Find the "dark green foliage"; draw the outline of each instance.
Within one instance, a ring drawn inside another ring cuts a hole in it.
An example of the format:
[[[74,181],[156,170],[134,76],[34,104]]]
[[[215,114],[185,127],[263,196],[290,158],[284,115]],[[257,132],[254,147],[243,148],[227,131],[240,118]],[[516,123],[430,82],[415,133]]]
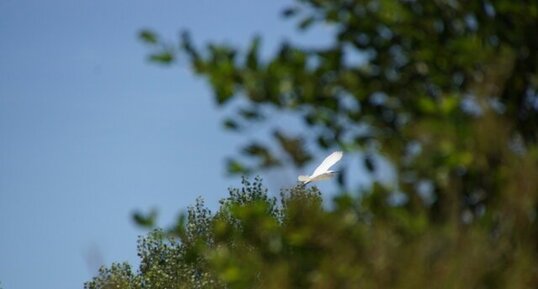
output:
[[[141,284],[136,277],[135,277],[129,264],[124,263],[120,264],[115,263],[109,268],[100,268],[98,276],[94,278],[94,280],[85,284],[85,288],[90,289],[94,289],[101,288],[105,289],[120,288],[141,288]]]
[[[359,197],[340,195],[333,201],[332,209],[324,208],[320,194],[316,188],[294,187],[281,193],[280,204],[275,197],[270,197],[258,178],[252,183],[244,179],[242,189],[230,189],[229,197],[222,200],[218,211],[212,214],[199,199],[194,207],[190,208],[181,230],[155,231],[140,239],[138,249],[141,261],[139,269],[135,272],[126,264],[116,264],[108,269],[101,269],[99,276],[86,284],[85,288],[332,288],[534,288],[538,285],[537,222],[535,216],[520,223],[511,218],[500,218],[505,209],[510,209],[513,205],[506,204],[469,222],[453,219],[441,223],[430,220],[426,210],[416,210],[406,206],[394,206],[388,201],[390,192],[377,184],[371,192]],[[516,210],[523,210],[526,204],[520,202]],[[532,198],[538,197],[535,191]]]

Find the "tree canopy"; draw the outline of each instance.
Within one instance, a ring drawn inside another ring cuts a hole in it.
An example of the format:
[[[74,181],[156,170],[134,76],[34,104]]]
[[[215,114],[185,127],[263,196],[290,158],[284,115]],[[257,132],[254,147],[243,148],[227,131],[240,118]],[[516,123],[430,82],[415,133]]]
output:
[[[129,264],[114,264],[108,268],[102,268],[99,275],[85,285],[86,289],[111,288],[287,288],[534,288],[538,285],[536,243],[536,225],[533,234],[522,230],[525,226],[515,225],[508,219],[483,218],[466,224],[456,220],[439,223],[429,218],[426,211],[412,212],[405,207],[389,205],[386,201],[389,192],[376,185],[371,192],[358,198],[342,194],[333,200],[333,207],[330,211],[323,207],[321,194],[315,187],[307,189],[300,185],[282,192],[280,198],[270,197],[258,178],[252,183],[244,179],[242,188],[230,190],[229,196],[221,201],[218,211],[213,213],[205,207],[200,198],[178,225],[167,230],[156,230],[139,240],[138,252],[141,262],[138,270],[134,271]]]
[[[256,166],[246,166],[240,158],[229,162],[229,170],[242,174],[287,163],[302,167],[312,158],[305,143],[312,143],[323,149],[341,148],[348,152],[361,152],[364,156],[364,165],[371,170],[378,169],[370,156],[379,154],[389,160],[397,172],[398,186],[390,189],[377,184],[362,194],[355,193],[342,181],[343,191],[330,208],[322,207],[317,189],[294,188],[281,198],[281,206],[264,194],[258,181],[254,188],[247,182],[239,198],[235,190],[214,216],[198,205],[189,215],[189,220],[166,233],[156,232],[147,237],[140,247],[141,267],[136,273],[125,265],[114,265],[88,284],[88,288],[108,288],[106,284],[127,284],[123,288],[305,288],[535,288],[538,284],[538,55],[538,1],[484,0],[474,1],[444,0],[297,0],[294,5],[283,10],[283,16],[297,22],[298,29],[307,30],[318,25],[335,26],[330,46],[308,47],[285,41],[269,59],[260,57],[261,37],[255,37],[247,48],[212,43],[199,47],[186,31],[175,48],[152,31],[141,31],[141,38],[156,48],[151,57],[155,62],[170,63],[179,58],[187,59],[196,73],[208,80],[218,104],[224,106],[234,99],[244,100],[233,116],[223,122],[226,128],[241,133],[247,124],[270,121],[265,108],[293,113],[302,119],[307,129],[305,135],[293,135],[276,129],[267,143],[251,142],[242,151],[246,158],[256,160]],[[390,203],[390,197],[395,189],[406,195],[405,201],[398,204]],[[274,148],[286,153],[284,158]]]

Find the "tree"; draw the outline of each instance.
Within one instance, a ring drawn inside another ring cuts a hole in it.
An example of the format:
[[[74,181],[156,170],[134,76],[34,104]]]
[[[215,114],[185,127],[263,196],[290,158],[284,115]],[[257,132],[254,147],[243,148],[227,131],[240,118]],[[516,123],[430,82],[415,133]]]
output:
[[[128,264],[114,264],[109,268],[101,268],[100,275],[84,285],[86,289],[120,288],[358,288],[534,288],[538,285],[535,235],[517,232],[524,227],[513,228],[509,220],[490,221],[486,218],[464,225],[457,221],[437,223],[428,218],[426,211],[412,213],[405,207],[389,205],[386,201],[388,192],[378,186],[369,194],[360,198],[342,195],[335,199],[331,210],[324,209],[320,193],[316,188],[295,187],[282,193],[279,205],[275,198],[270,198],[258,178],[252,183],[244,179],[242,189],[231,189],[229,197],[221,201],[220,209],[213,215],[200,200],[190,208],[183,224],[166,231],[156,230],[139,241],[138,251],[141,261],[139,269],[135,272]]]
[[[298,20],[298,28],[305,30],[317,25],[333,25],[337,29],[330,47],[301,47],[289,42],[282,43],[278,52],[268,59],[260,59],[261,38],[255,38],[246,50],[214,43],[200,49],[186,32],[175,50],[151,31],[143,31],[140,37],[157,48],[152,58],[157,62],[169,63],[180,57],[188,59],[194,71],[207,79],[219,104],[225,105],[235,98],[244,98],[248,104],[224,123],[226,127],[240,132],[244,124],[264,120],[265,108],[290,111],[303,119],[309,134],[293,135],[283,131],[274,131],[272,144],[251,143],[241,151],[258,162],[256,167],[247,167],[239,160],[230,161],[229,169],[240,174],[285,163],[287,159],[300,168],[311,159],[303,143],[315,143],[322,149],[342,148],[349,152],[363,152],[366,168],[377,169],[370,156],[379,154],[388,159],[398,172],[398,187],[391,190],[376,184],[362,195],[342,195],[335,200],[333,209],[309,209],[310,196],[305,206],[283,211],[276,217],[264,210],[263,217],[248,214],[244,222],[264,224],[265,218],[274,219],[275,227],[289,250],[271,255],[263,250],[272,240],[270,234],[251,238],[251,230],[233,231],[224,242],[201,249],[202,261],[196,272],[208,272],[221,287],[278,287],[265,276],[275,276],[278,286],[331,288],[356,286],[378,288],[445,287],[508,288],[534,288],[538,283],[538,219],[538,29],[538,2],[499,0],[462,1],[424,0],[298,0],[295,5],[284,10],[283,16]],[[226,279],[228,267],[218,267],[209,257],[220,252],[218,248],[226,248],[230,262],[238,262],[230,274],[239,278],[239,284]],[[326,237],[309,236],[298,248],[285,242],[290,235],[313,231]],[[211,224],[206,242],[219,232],[219,216],[207,217]],[[395,189],[407,196],[402,203],[394,204],[388,200]],[[284,160],[271,148],[274,142],[288,155]],[[294,193],[312,196],[303,188],[295,188]],[[100,277],[116,276],[107,270]],[[290,228],[285,220],[298,225]],[[277,260],[290,260],[290,266]],[[346,218],[353,220],[348,228]]]
[[[535,167],[538,115],[538,42],[535,33],[538,26],[538,4],[534,1],[469,1],[313,0],[300,1],[283,12],[284,16],[299,20],[299,29],[307,29],[315,25],[332,25],[337,27],[332,46],[324,48],[297,47],[286,41],[272,58],[265,60],[259,57],[260,38],[255,38],[246,51],[224,45],[210,44],[203,48],[196,47],[188,33],[184,33],[178,51],[159,51],[152,58],[158,61],[169,62],[179,57],[188,58],[194,71],[207,79],[219,104],[224,105],[234,98],[246,98],[248,105],[240,108],[235,116],[225,121],[226,128],[240,131],[243,124],[264,120],[264,108],[291,111],[300,116],[309,128],[304,135],[290,136],[281,131],[274,131],[273,140],[299,168],[311,159],[304,147],[304,142],[313,142],[325,149],[339,147],[351,152],[360,151],[365,153],[365,166],[373,170],[372,154],[380,154],[389,159],[399,174],[399,188],[417,205],[416,186],[426,183],[434,195],[433,213],[446,214],[443,203],[453,203],[452,208],[462,200],[473,214],[489,201],[491,196],[509,192],[497,182],[499,172],[523,166]],[[232,172],[245,173],[285,163],[268,145],[253,142],[242,149],[243,153],[259,161],[257,167],[247,167],[238,160],[230,161],[229,168]],[[147,42],[159,44],[158,36],[145,30],[141,35]],[[535,169],[527,168],[521,177],[532,186]],[[348,61],[352,57],[364,59],[360,64]]]

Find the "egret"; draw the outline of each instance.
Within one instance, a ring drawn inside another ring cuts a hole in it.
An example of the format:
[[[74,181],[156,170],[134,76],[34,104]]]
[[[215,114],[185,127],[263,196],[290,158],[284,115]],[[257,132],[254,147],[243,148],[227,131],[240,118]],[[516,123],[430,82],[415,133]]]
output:
[[[343,151],[336,151],[324,159],[322,163],[318,166],[310,176],[305,176],[301,175],[297,179],[305,185],[311,182],[329,179],[334,176],[335,172],[330,170],[329,169],[341,159],[343,155]]]

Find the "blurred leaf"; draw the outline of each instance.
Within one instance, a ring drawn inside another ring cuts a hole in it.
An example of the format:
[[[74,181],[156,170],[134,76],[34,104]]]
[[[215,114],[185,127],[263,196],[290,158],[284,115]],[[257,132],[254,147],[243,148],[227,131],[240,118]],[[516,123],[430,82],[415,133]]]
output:
[[[145,214],[139,211],[134,212],[132,215],[133,221],[139,226],[146,228],[155,228],[156,226],[156,222],[158,215],[158,213],[156,209],[152,209],[150,212]]]
[[[303,167],[306,163],[312,159],[311,155],[305,150],[304,139],[301,137],[293,137],[287,136],[279,130],[273,131],[273,135],[277,140],[281,147],[293,161],[293,164],[297,167]]]
[[[169,64],[174,60],[174,56],[171,52],[167,52],[165,51],[163,52],[162,52],[150,55],[150,60],[157,63],[164,64]]]
[[[187,218],[185,214],[181,213],[182,214],[179,214],[176,222],[173,226],[169,231],[176,236],[183,238],[185,238],[186,231],[185,227],[187,222]]]
[[[228,161],[227,159],[227,171],[232,174],[248,174],[249,170],[242,164],[235,160],[233,160],[229,159]]]
[[[370,173],[373,173],[375,171],[375,167],[374,160],[371,155],[367,154],[366,154],[363,156],[364,166]]]
[[[264,117],[259,108],[255,106],[251,106],[253,107],[241,108],[238,110],[238,114],[246,120],[254,121],[254,120],[258,121],[264,119]]]
[[[268,148],[258,143],[252,143],[243,148],[243,153],[245,154],[258,159],[259,161],[259,166],[262,168],[267,168],[281,164],[279,162],[273,155],[269,150]]]
[[[143,30],[139,32],[139,38],[144,42],[151,44],[155,44],[159,41],[158,40],[157,34],[149,30]]]
[[[246,66],[250,69],[254,70],[258,68],[259,48],[261,40],[262,39],[258,36],[257,36],[253,38],[253,39],[248,50],[246,58],[247,59]]]
[[[328,149],[330,146],[330,141],[323,135],[319,135],[316,140],[318,145],[319,146],[324,149]]]
[[[224,120],[223,125],[226,129],[234,131],[238,131],[240,128],[239,124],[234,120],[230,118],[228,118]]]
[[[287,8],[282,11],[282,16],[286,18],[292,17],[296,15],[300,10],[301,9],[297,6],[292,6]]]
[[[306,17],[303,19],[301,21],[298,25],[299,29],[304,30],[308,29],[311,25],[315,23],[316,19],[315,17],[311,16],[310,17]]]
[[[346,179],[345,177],[346,177],[344,173],[342,172],[346,170],[345,169],[343,169],[337,173],[337,184],[338,182],[339,186],[344,187]]]
[[[442,99],[440,106],[440,109],[442,113],[446,115],[454,112],[459,107],[460,103],[460,99],[456,96],[447,96]]]
[[[418,101],[419,108],[424,112],[427,113],[434,113],[436,110],[436,105],[434,101],[434,100],[431,99],[426,97],[420,97]]]

